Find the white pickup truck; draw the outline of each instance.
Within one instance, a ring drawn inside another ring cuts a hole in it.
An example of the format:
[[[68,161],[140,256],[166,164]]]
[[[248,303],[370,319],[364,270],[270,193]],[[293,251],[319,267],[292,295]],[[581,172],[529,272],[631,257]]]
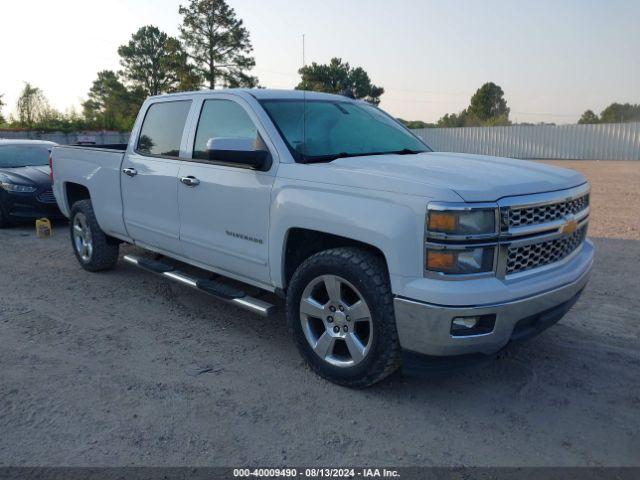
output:
[[[424,357],[496,353],[511,341],[529,337],[558,321],[575,302],[588,281],[595,249],[586,237],[589,214],[589,185],[581,173],[532,162],[476,155],[434,152],[398,122],[374,106],[339,96],[311,92],[259,90],[205,91],[156,96],[144,102],[127,145],[99,147],[54,147],[51,158],[55,197],[62,212],[70,218],[71,240],[80,265],[91,272],[115,267],[122,241],[141,247],[150,255],[126,255],[123,260],[261,315],[273,315],[277,305],[286,303],[286,317],[293,337],[303,357],[317,373],[334,382],[353,387],[368,386],[390,374],[404,362]],[[262,295],[249,292],[274,292],[287,301],[267,303]]]

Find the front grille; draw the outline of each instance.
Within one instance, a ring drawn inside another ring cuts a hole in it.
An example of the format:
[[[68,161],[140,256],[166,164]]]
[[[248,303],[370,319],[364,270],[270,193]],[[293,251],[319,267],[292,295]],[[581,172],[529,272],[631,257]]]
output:
[[[579,247],[586,238],[587,228],[586,224],[568,236],[551,240],[519,247],[508,247],[506,275],[522,272],[563,260]]]
[[[56,200],[52,190],[47,190],[37,195],[38,202],[39,201],[43,203],[56,203]]]
[[[509,228],[540,224],[550,222],[561,219],[567,215],[579,213],[589,205],[589,195],[588,193],[580,197],[565,201],[538,206],[515,208],[510,209],[508,219],[508,224]]]

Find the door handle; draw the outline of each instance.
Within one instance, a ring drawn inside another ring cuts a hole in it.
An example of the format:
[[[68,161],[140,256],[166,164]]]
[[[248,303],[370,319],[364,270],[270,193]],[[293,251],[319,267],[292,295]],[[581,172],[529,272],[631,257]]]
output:
[[[200,184],[200,181],[196,178],[192,176],[188,176],[184,177],[181,177],[180,180],[182,183],[190,187],[194,187]]]
[[[137,170],[133,168],[124,168],[121,172],[131,177],[134,177],[136,174],[137,176]]]

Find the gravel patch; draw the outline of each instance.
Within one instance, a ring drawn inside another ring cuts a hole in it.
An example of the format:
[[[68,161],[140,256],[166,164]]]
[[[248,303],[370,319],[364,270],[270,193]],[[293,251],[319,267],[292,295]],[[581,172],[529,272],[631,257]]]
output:
[[[497,360],[462,369],[420,377],[396,375],[369,390],[357,391],[338,387],[317,377],[306,367],[290,339],[282,315],[265,320],[120,262],[116,270],[96,275],[83,271],[74,258],[64,223],[56,225],[54,238],[37,239],[29,226],[0,231],[0,465],[155,465],[232,466],[259,465],[347,465],[640,466],[640,293],[639,178],[640,164],[613,162],[560,162],[556,163],[584,171],[593,183],[593,213],[590,231],[598,249],[593,277],[582,299],[558,325],[525,344],[505,351]]]

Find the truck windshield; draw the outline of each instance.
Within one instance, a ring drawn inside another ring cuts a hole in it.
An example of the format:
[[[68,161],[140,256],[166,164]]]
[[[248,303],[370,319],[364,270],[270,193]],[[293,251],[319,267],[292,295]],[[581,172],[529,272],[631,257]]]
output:
[[[49,149],[45,146],[10,145],[0,146],[0,168],[11,168],[29,166],[43,166],[48,165]]]
[[[274,100],[261,100],[262,105],[286,142],[296,161],[303,163],[324,162],[346,157],[387,154],[411,154],[432,151],[396,120],[372,105],[347,101],[331,100],[292,100],[284,99]],[[306,109],[306,122],[304,113]]]

